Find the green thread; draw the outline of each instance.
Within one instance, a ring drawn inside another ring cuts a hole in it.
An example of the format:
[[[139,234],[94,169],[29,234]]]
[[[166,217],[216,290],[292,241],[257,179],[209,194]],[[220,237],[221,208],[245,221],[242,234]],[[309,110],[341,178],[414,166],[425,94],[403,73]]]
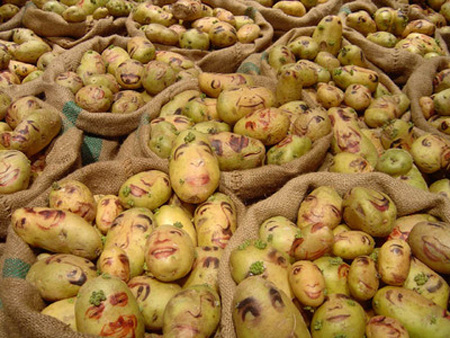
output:
[[[27,263],[20,259],[16,258],[6,258],[4,262],[2,273],[3,278],[14,278],[25,279],[28,272],[31,266]]]
[[[85,135],[84,138],[83,143],[81,147],[81,152],[83,165],[87,165],[99,161],[99,159],[102,149],[102,139],[91,135]]]
[[[242,64],[240,64],[242,65],[238,68],[237,73],[251,74],[256,75],[260,75],[261,73],[261,71],[259,67],[255,64],[251,62],[246,62]]]
[[[83,109],[78,106],[74,101],[68,101],[63,107],[62,112],[65,118],[63,118],[63,122],[64,130],[65,131],[76,125],[76,122],[80,113],[81,113]]]

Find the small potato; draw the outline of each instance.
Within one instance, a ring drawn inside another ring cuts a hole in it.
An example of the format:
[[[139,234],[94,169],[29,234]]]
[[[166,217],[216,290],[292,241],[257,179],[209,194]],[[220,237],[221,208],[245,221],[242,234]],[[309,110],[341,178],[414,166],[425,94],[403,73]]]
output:
[[[93,113],[98,112],[107,112],[110,108],[112,104],[113,97],[113,93],[107,88],[94,85],[88,85],[83,87],[76,93],[75,97],[75,101],[77,105],[86,110]]]
[[[175,52],[170,51],[158,50],[156,53],[155,60],[163,62],[169,65],[174,71],[178,73],[184,70],[188,70],[194,68],[195,68],[195,64],[192,60],[187,57]]]
[[[327,109],[332,107],[336,107],[340,106],[344,99],[344,92],[340,89],[334,86],[323,83],[319,83],[317,90],[317,100],[323,107]]]
[[[253,81],[251,77],[245,74],[234,73],[226,74],[203,72],[198,76],[199,86],[201,91],[211,97],[217,98],[222,91],[227,89],[231,89],[237,87],[242,87],[249,86],[253,85]]]
[[[348,45],[343,47],[339,52],[337,56],[338,61],[344,66],[351,65],[362,67],[367,67],[367,61],[365,56],[361,48],[356,45],[351,44],[353,45]],[[335,68],[339,69],[339,66],[335,67]]]
[[[393,34],[388,32],[380,31],[381,32],[377,32],[368,34],[366,38],[370,41],[374,43],[383,47],[390,48],[396,47],[395,46],[397,42],[397,38]]]
[[[136,60],[144,64],[145,64],[155,59],[155,53],[156,52],[155,47],[147,38],[140,36],[135,36],[130,39],[127,43],[127,51],[132,59]]]
[[[48,44],[43,41],[37,40],[31,40],[23,43],[19,45],[12,52],[13,57],[18,61],[27,63],[36,64],[38,59],[45,53],[50,52],[52,48]]]
[[[314,260],[332,251],[334,239],[334,235],[331,229],[325,225],[318,223],[319,224],[314,224],[303,227],[294,241],[291,248],[292,254],[297,260]]]
[[[172,12],[175,18],[179,20],[188,21],[192,21],[197,19],[203,16],[202,2],[199,0],[181,0],[175,2],[172,7]]]
[[[419,137],[412,143],[410,152],[413,157],[415,165],[424,173],[429,174],[433,173],[448,167],[450,163],[450,142],[439,135],[431,134],[426,133],[426,134]]]
[[[221,257],[223,253],[222,249],[216,246],[205,246],[201,247],[196,247],[196,257],[193,265],[192,270],[187,280],[183,285],[183,289],[189,288],[194,285],[207,285],[213,289],[217,292],[219,292],[218,270]]]
[[[95,222],[98,229],[104,234],[106,234],[112,224],[114,220],[123,210],[123,208],[118,197],[114,195],[105,195],[98,201],[97,206],[97,210],[95,218]]]
[[[248,114],[236,122],[233,131],[239,134],[255,138],[261,141],[265,145],[273,145],[279,142],[286,137],[290,124],[289,117],[280,109],[272,107],[257,110]]]
[[[150,24],[151,23],[155,23],[160,24],[167,27],[174,23],[176,21],[172,13],[162,10],[161,7],[155,5],[149,2],[141,2],[135,7],[132,12],[132,19],[142,25]]]
[[[148,62],[144,67],[144,74],[142,78],[142,84],[146,91],[152,95],[156,95],[166,88],[172,84],[176,82],[176,73],[170,66],[163,62],[155,60]]]
[[[76,331],[75,312],[75,306],[76,296],[71,298],[63,299],[59,301],[54,302],[44,308],[41,312],[41,314],[47,315],[55,318],[61,321],[65,324],[69,326],[72,330]]]
[[[171,115],[176,115],[178,116],[183,114],[183,110],[186,104],[191,100],[195,98],[200,96],[200,92],[197,90],[189,90],[185,91],[180,92],[182,93],[177,94],[171,98],[169,102],[165,103],[161,108],[160,113],[160,118],[165,118]],[[188,117],[183,117],[186,119]]]
[[[187,275],[190,271],[194,262],[195,248],[189,235],[183,230],[171,225],[161,225],[154,230],[148,238],[145,247],[145,261],[151,274],[161,281],[166,282],[174,281]]]
[[[125,89],[137,89],[141,88],[142,84],[142,80],[144,73],[144,67],[140,61],[129,59],[119,64],[115,72],[116,79],[120,86]]]
[[[61,182],[55,182],[52,186],[52,190],[49,195],[49,207],[69,211],[83,217],[86,221],[91,223],[95,218],[97,210],[93,195],[87,186],[81,182],[74,180],[65,180]]]
[[[168,175],[162,171],[156,170],[148,170],[150,171],[145,171],[132,176],[127,181],[123,183],[119,191],[119,198],[122,204],[125,208],[138,207],[148,208],[149,210],[153,210],[164,204],[169,199],[172,192],[171,189],[171,183]]]
[[[321,107],[316,107],[312,108],[308,108],[304,113],[298,115],[294,120],[294,132],[296,135],[309,137],[313,142],[329,134],[332,130],[331,121],[325,109]]]
[[[21,83],[19,77],[14,73],[8,70],[3,70],[5,71],[0,71],[0,89],[3,88],[7,88],[13,85],[18,85]]]
[[[296,58],[295,54],[291,51],[291,49],[284,45],[278,45],[271,48],[270,48],[268,56],[268,62],[271,67],[276,71],[278,71],[283,65],[296,62]]]
[[[239,28],[236,34],[239,42],[244,44],[248,43],[252,43],[260,36],[261,28],[256,24],[246,24]]]
[[[177,130],[175,126],[169,122],[165,121],[161,121],[151,125],[151,137],[148,143],[149,148],[161,158],[169,158],[172,147],[172,143],[176,138],[177,134]]]
[[[42,10],[52,12],[57,14],[60,15],[66,10],[68,6],[55,0],[49,0],[51,1],[47,1],[42,7]]]
[[[167,122],[173,125],[178,132],[185,131],[183,130],[191,129],[194,125],[192,121],[188,118],[185,116],[179,115],[173,114],[175,115],[169,115],[162,117],[161,116],[151,121],[152,126],[162,122]]]
[[[309,138],[305,136],[301,137],[296,135],[288,135],[287,137],[272,147],[267,151],[267,155],[266,160],[267,164],[274,164],[281,165],[289,162],[301,157],[307,153],[312,147],[312,142]]]
[[[13,102],[7,107],[6,111],[5,120],[9,125],[13,129],[17,127],[19,123],[31,114],[36,110],[42,108],[40,100],[33,96],[26,96],[18,99]]]
[[[262,223],[259,229],[259,236],[262,240],[266,241],[272,245],[273,247],[289,256],[291,255],[291,248],[294,241],[296,237],[295,236],[299,233],[298,228],[295,223],[283,216],[273,216]],[[291,256],[291,261],[293,261],[295,257]]]
[[[129,258],[125,251],[121,248],[117,246],[109,246],[104,249],[101,254],[97,261],[97,267],[101,273],[106,274],[117,277],[126,282],[130,279],[130,263]]]
[[[366,109],[370,104],[372,100],[372,96],[370,90],[366,87],[360,84],[352,84],[346,88],[344,95],[344,100],[345,104],[349,106],[358,111],[362,111]]]
[[[37,67],[31,64],[13,60],[12,59],[9,63],[9,70],[13,73],[17,75],[20,79],[22,79],[29,75],[31,73],[37,70]]]
[[[67,88],[75,95],[83,86],[83,82],[81,77],[77,74],[75,72],[67,71],[68,72],[61,73],[55,78],[55,82],[60,85]]]
[[[230,125],[224,122],[221,122],[213,120],[212,121],[208,121],[197,123],[193,128],[193,130],[199,131],[206,134],[216,134],[222,132],[228,132],[232,131]]]
[[[364,232],[360,231],[355,231],[353,230],[340,233],[335,236],[334,235],[333,254],[344,259],[354,259],[359,256],[366,255],[370,255],[373,251],[375,246],[375,242],[373,238],[368,234]]]
[[[360,10],[349,14],[346,18],[345,23],[347,26],[356,30],[365,36],[371,33],[375,33],[377,30],[376,24],[369,13],[364,10]]]
[[[163,205],[155,211],[155,219],[157,226],[166,225],[172,225],[183,230],[188,233],[188,234],[191,239],[194,246],[197,246],[197,234],[196,229],[188,214],[185,212],[181,206],[171,205]]]
[[[113,45],[110,45],[109,47],[104,50],[101,54],[101,56],[107,67],[107,72],[111,74],[116,77],[116,71],[119,65],[123,62],[131,58],[125,49],[121,47]]]
[[[27,189],[29,184],[31,173],[31,167],[29,159],[21,152],[16,150],[0,150],[0,194],[8,194]]]
[[[341,65],[339,60],[332,54],[328,52],[322,51],[320,51],[317,55],[314,60],[315,63],[325,68],[330,72],[335,68],[340,66]]]
[[[373,172],[375,169],[371,165],[365,158],[360,155],[352,153],[346,152],[342,152],[337,154],[332,158],[332,162],[329,168],[329,172],[346,173],[356,173]]]
[[[313,261],[319,268],[324,276],[326,287],[327,293],[328,295],[336,293],[339,294],[344,294],[350,297],[350,292],[348,284],[348,275],[350,266],[346,263],[339,257],[335,257],[323,256]]]
[[[117,94],[119,92],[120,88],[119,84],[116,79],[112,74],[108,73],[104,74],[94,74],[84,78],[84,85],[89,85],[102,86],[108,88],[113,94]]]
[[[44,71],[50,64],[58,55],[58,53],[51,51],[52,52],[48,52],[41,55],[37,61],[37,63],[36,65],[38,69]]]
[[[131,8],[129,2],[124,0],[110,0],[106,2],[105,6],[108,10],[109,14],[116,18],[121,17],[126,17],[130,14],[130,10]]]
[[[77,67],[76,72],[82,79],[84,81],[88,77],[94,74],[105,74],[107,69],[105,62],[102,57],[102,55],[97,52],[93,50],[87,50],[82,56],[80,61],[80,65]]]
[[[325,301],[325,290],[326,286],[324,277],[318,267],[313,262],[305,260],[301,260],[294,263],[289,270],[289,281],[295,295],[302,305],[316,307],[320,306]]]
[[[341,44],[343,31],[342,22],[340,17],[336,15],[327,15],[322,18],[314,30],[312,37],[317,42],[319,46],[321,51],[325,51],[330,53],[336,56],[341,48]]]
[[[364,68],[358,66],[350,65],[352,66],[347,66],[335,68],[332,74],[333,80],[341,89],[346,90],[347,87],[353,84],[360,84],[365,86],[373,93],[376,89],[379,79],[378,74],[374,71]]]
[[[219,22],[212,25],[211,29],[208,35],[209,35],[210,43],[214,46],[218,48],[224,48],[233,45],[237,42],[237,34],[236,30],[233,26],[228,23],[224,22]]]
[[[313,60],[315,59],[319,51],[319,46],[315,40],[311,37],[307,36],[301,36],[292,41],[287,46],[298,59],[302,59]]]
[[[348,283],[350,291],[352,297],[359,301],[365,301],[370,299],[374,296],[378,289],[379,285],[378,274],[375,261],[371,258],[367,256],[362,255],[357,257],[352,261],[349,272],[348,277]]]
[[[366,334],[367,338],[409,338],[408,332],[398,320],[393,318],[379,315],[371,318],[368,322],[366,326]]]
[[[413,215],[408,215],[397,218],[395,222],[395,225],[392,231],[388,236],[388,240],[395,239],[401,239],[406,241],[409,236],[410,231],[412,230],[414,226],[420,222],[425,221],[429,221],[434,222],[439,220],[435,217],[428,214],[411,214]]]
[[[186,31],[182,33],[179,37],[179,44],[181,48],[190,49],[208,50],[210,46],[209,35],[201,30],[197,28],[193,28]]]
[[[165,45],[174,46],[179,43],[179,37],[177,33],[173,30],[160,24],[156,23],[151,23],[145,27],[145,37],[153,43],[161,44]]]
[[[44,72],[40,70],[36,70],[34,71],[33,71],[29,74],[22,80],[22,84],[32,81],[42,76]]]
[[[136,91],[132,90],[124,90],[115,94],[113,98],[113,103],[111,107],[111,113],[116,114],[127,114],[132,113],[144,106],[145,102],[142,94]]]
[[[301,17],[305,15],[306,13],[306,9],[302,2],[292,1],[278,1],[278,2],[274,4],[272,8],[277,9],[279,9],[284,13],[291,16],[297,17]]]

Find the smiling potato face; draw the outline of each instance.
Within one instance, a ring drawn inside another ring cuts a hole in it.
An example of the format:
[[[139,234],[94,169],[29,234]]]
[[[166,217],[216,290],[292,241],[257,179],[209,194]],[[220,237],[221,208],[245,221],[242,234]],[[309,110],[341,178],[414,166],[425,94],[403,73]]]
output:
[[[194,260],[195,250],[193,243],[188,234],[183,230],[171,225],[162,225],[154,230],[150,235],[147,240],[145,252],[145,261],[150,272],[158,279],[162,281],[174,281],[187,275],[191,269]]]
[[[289,278],[290,284],[297,298],[303,305],[316,307],[322,304],[325,298],[325,280],[317,265],[316,265],[310,261],[298,261],[293,264],[289,272]]]

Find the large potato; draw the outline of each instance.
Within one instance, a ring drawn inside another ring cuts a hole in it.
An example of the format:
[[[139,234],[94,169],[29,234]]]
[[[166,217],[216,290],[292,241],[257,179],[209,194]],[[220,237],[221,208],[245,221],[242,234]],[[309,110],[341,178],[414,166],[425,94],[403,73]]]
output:
[[[0,150],[0,194],[7,194],[16,192],[22,190],[27,189],[29,184],[31,173],[31,165],[29,159],[21,152],[17,150]]]

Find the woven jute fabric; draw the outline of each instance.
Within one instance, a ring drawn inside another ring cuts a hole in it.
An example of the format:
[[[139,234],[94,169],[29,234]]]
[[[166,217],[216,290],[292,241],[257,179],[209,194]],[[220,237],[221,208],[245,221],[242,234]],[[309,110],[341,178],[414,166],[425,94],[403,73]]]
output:
[[[101,19],[95,20],[91,19],[76,23],[67,22],[62,16],[55,13],[41,10],[31,3],[27,5],[22,20],[23,26],[32,30],[38,35],[45,38],[65,48],[70,48],[80,43],[88,40],[97,36],[107,36],[115,34],[126,34],[125,24],[126,18],[115,18],[111,16]]]
[[[429,123],[425,118],[419,103],[420,98],[424,96],[429,96],[433,94],[433,79],[439,71],[445,68],[450,62],[450,57],[440,57],[436,58],[433,58],[424,63],[419,67],[413,73],[406,84],[403,89],[404,93],[408,96],[411,102],[411,112],[412,120],[415,126],[427,132],[440,135],[450,141],[450,135],[443,133]]]
[[[2,266],[0,284],[0,297],[3,303],[4,313],[12,318],[17,332],[21,337],[50,338],[58,337],[65,338],[85,338],[93,336],[75,332],[54,318],[39,313],[46,305],[35,288],[25,280],[28,270],[35,261],[38,250],[30,248],[10,227],[3,254],[0,260]],[[167,168],[154,164],[150,159],[134,158],[129,158],[122,161],[106,161],[92,164],[76,171],[69,175],[66,179],[76,179],[87,185],[94,194],[117,194],[121,185],[131,176],[145,170],[159,170],[167,172]],[[230,194],[225,188],[220,186],[218,190],[229,195],[236,205],[238,220],[238,228],[245,215],[246,209],[244,205],[237,197]],[[50,189],[47,189],[27,206],[46,206]]]
[[[28,189],[9,194],[0,195],[0,238],[5,238],[11,214],[14,209],[21,207],[32,201],[55,181],[65,176],[81,166],[81,147],[83,139],[83,133],[75,128],[60,133],[45,150],[46,155],[45,166],[43,171],[34,181]],[[23,85],[15,86],[2,90],[10,96],[13,102],[19,98],[30,95],[38,97],[45,92],[45,85],[39,78]],[[40,100],[41,106],[47,110],[55,114],[59,114],[58,110],[47,102]]]
[[[237,1],[221,0],[202,0],[202,3],[206,4],[214,8],[223,8],[229,11],[235,15],[245,15],[250,16],[261,29],[259,37],[252,43],[245,44],[238,42],[232,46],[212,51],[190,50],[172,46],[167,46],[160,44],[155,44],[156,48],[162,50],[168,50],[179,53],[186,56],[195,61],[198,66],[204,71],[226,73],[234,72],[245,58],[250,55],[261,51],[268,47],[272,41],[273,35],[273,28],[260,13],[253,8]],[[141,26],[133,20],[131,13],[126,22],[127,31],[130,36],[145,36],[144,32],[137,27]]]
[[[251,169],[221,172],[221,185],[244,201],[250,201],[255,199],[264,198],[275,192],[284,184],[289,180],[304,173],[317,170],[322,162],[330,145],[331,139],[331,134],[330,134],[314,142],[312,149],[307,153],[299,158],[282,165],[266,165]],[[150,122],[158,116],[161,108],[164,104],[168,102],[176,95],[186,90],[195,89],[199,90],[198,79],[193,79],[189,81],[185,81],[174,86],[171,91],[162,96],[151,106],[143,117],[140,125],[136,132],[130,135],[128,139],[124,142],[118,155],[120,158],[132,155],[151,159],[155,163],[168,167],[170,161],[161,158],[149,148],[148,143],[151,137],[151,129]],[[263,86],[271,89],[275,92],[276,83],[273,79],[261,76],[254,76],[253,79],[256,86]]]
[[[342,0],[329,0],[324,3],[315,6],[306,12],[306,14],[301,17],[296,17],[286,14],[279,9],[274,9],[270,7],[265,7],[256,1],[250,0],[238,0],[261,13],[264,18],[273,26],[274,32],[274,36],[277,38],[281,36],[285,33],[294,28],[316,25],[324,16],[337,14],[340,8],[346,1]]]
[[[415,213],[428,213],[438,217],[445,222],[450,222],[450,201],[442,196],[417,189],[410,186],[385,174],[379,173],[356,174],[320,173],[309,173],[301,176],[290,181],[280,190],[268,198],[249,207],[242,224],[231,239],[226,248],[221,260],[219,268],[219,282],[223,305],[222,326],[222,336],[229,338],[236,337],[232,319],[232,300],[237,284],[233,281],[230,271],[230,253],[246,240],[257,239],[260,225],[268,218],[279,215],[284,216],[296,223],[297,214],[301,203],[312,190],[321,186],[333,186],[341,196],[354,187],[367,187],[384,193],[391,197],[398,210],[398,217]]]
[[[408,14],[408,6],[399,1],[374,1],[358,0],[345,4],[340,10],[339,15],[341,16],[344,26],[344,36],[351,43],[356,45],[362,49],[367,59],[377,66],[384,72],[389,75],[394,82],[401,85],[405,84],[409,77],[425,60],[422,56],[407,51],[402,49],[394,48],[389,48],[381,46],[369,40],[362,34],[356,30],[345,25],[345,17],[350,13],[360,10],[366,10],[372,15],[384,3],[394,2],[398,4],[393,8],[404,10],[405,14]],[[444,39],[437,29],[434,37],[440,44],[444,51],[445,55],[449,55],[448,49]]]
[[[9,20],[5,22],[0,24],[0,32],[7,31],[12,29],[17,28],[22,26],[22,20],[26,10],[26,6],[23,6],[17,14]]]

